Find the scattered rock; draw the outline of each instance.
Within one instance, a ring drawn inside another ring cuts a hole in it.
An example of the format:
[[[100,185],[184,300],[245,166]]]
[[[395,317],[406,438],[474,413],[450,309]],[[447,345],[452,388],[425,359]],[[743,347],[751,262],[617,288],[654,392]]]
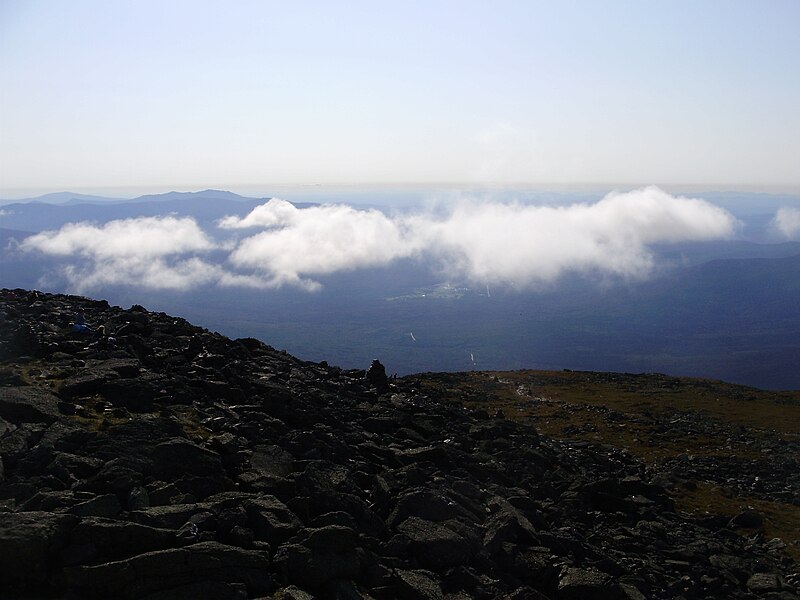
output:
[[[763,538],[764,516],[754,511],[695,519],[676,513],[664,486],[696,477],[729,479],[747,493],[789,502],[796,497],[797,455],[791,440],[770,450],[764,463],[714,463],[703,457],[683,457],[648,467],[612,447],[553,440],[514,420],[514,415],[465,410],[452,400],[424,395],[425,383],[459,376],[430,374],[390,383],[378,360],[367,373],[302,361],[252,339],[233,341],[170,316],[135,307],[128,311],[84,298],[0,290],[0,501],[0,577],[3,597],[125,598],[243,598],[508,599],[770,598],[797,599],[798,568],[783,542]],[[75,338],[64,324],[81,309],[90,323],[102,323],[118,340],[113,349]],[[663,424],[663,434],[713,436],[712,423],[681,418]],[[625,374],[595,374],[599,378],[627,381]],[[673,381],[655,377],[663,388],[680,390]],[[602,417],[622,426],[621,416],[608,411]]]

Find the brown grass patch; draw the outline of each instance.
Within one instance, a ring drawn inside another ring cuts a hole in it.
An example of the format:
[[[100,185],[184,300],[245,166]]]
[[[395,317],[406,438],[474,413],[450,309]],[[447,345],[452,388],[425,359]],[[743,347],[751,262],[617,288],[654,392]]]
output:
[[[764,459],[757,440],[797,442],[800,438],[800,392],[771,392],[722,382],[651,374],[643,375],[562,371],[515,371],[430,374],[415,380],[423,393],[447,401],[460,402],[470,408],[486,410],[490,415],[499,410],[508,418],[531,425],[543,434],[559,439],[581,440],[621,448],[648,464],[680,456]],[[713,515],[732,517],[748,506],[764,516],[763,533],[769,538],[778,537],[786,543],[786,552],[800,560],[800,547],[794,543],[800,538],[800,507],[786,503],[735,495],[733,490],[701,480],[696,487],[679,486],[669,490],[679,510],[700,516]]]

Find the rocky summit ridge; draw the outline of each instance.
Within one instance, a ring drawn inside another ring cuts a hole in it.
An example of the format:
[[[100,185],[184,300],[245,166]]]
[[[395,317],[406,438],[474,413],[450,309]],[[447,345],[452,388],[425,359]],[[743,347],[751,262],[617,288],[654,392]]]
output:
[[[390,382],[388,392],[380,393],[361,372],[305,362],[253,339],[231,340],[171,316],[135,306],[127,310],[86,298],[19,290],[1,290],[0,305],[0,598],[226,598],[525,599],[798,598],[798,564],[771,539],[738,534],[732,527],[749,525],[747,512],[736,523],[684,515],[640,459],[611,446],[558,440],[501,415],[425,393],[424,375]],[[72,326],[80,312],[93,332]]]

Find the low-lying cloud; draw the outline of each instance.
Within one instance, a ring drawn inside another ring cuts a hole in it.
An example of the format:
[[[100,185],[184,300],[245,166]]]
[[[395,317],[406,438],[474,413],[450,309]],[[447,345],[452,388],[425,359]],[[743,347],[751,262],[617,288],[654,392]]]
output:
[[[800,209],[787,207],[783,207],[778,210],[772,222],[772,227],[784,238],[788,240],[800,240]]]
[[[72,263],[65,265],[63,275],[75,291],[84,291],[100,288],[106,285],[131,285],[152,288],[184,289],[219,279],[221,271],[220,267],[205,262],[194,254],[207,252],[216,248],[216,244],[198,225],[193,219],[167,216],[137,218],[111,221],[103,225],[84,222],[67,224],[56,231],[45,231],[26,238],[19,246],[24,251],[38,251],[49,255],[87,259],[78,264]]]
[[[312,291],[320,288],[319,278],[347,270],[386,266],[400,259],[415,258],[430,264],[449,278],[482,283],[511,283],[523,287],[554,281],[567,272],[601,274],[623,277],[646,277],[654,265],[651,244],[726,238],[733,235],[738,223],[728,212],[699,199],[675,197],[655,187],[608,195],[596,203],[558,207],[463,200],[444,212],[391,217],[377,210],[358,210],[346,205],[329,205],[300,209],[285,200],[272,199],[243,217],[229,216],[218,222],[218,235],[246,233],[244,238],[216,243],[193,219],[168,217],[133,219],[111,222],[101,227],[84,223],[72,224],[27,238],[21,247],[64,257],[85,257],[84,266],[69,265],[64,272],[73,283],[80,281],[83,288],[115,283],[184,289],[201,284],[259,287],[297,286]],[[215,261],[197,256],[215,249]],[[247,236],[247,229],[261,229]]]
[[[395,221],[376,210],[358,210],[345,205],[330,205],[300,209],[283,200],[274,199],[258,207],[242,219],[229,217],[220,221],[220,228],[236,228],[260,226],[269,229],[242,240],[230,256],[230,262],[234,267],[254,270],[275,286],[291,284],[315,291],[320,285],[309,277],[331,274],[339,271],[386,265],[396,259],[412,255],[420,250],[413,234],[401,221]]]
[[[23,249],[36,249],[48,254],[61,255],[80,255],[101,260],[116,258],[153,258],[189,252],[206,251],[215,248],[215,243],[197,224],[193,218],[161,217],[145,217],[111,221],[101,226],[86,222],[66,224],[57,231],[45,231],[26,238],[22,245]]]
[[[522,286],[553,281],[566,272],[598,272],[627,277],[644,277],[654,265],[648,244],[721,238],[733,235],[737,221],[727,212],[701,200],[674,197],[655,187],[630,192],[610,194],[595,204],[579,204],[563,207],[512,205],[488,203],[460,205],[440,221],[418,217],[411,228],[425,241],[421,244],[449,264],[449,270],[474,281],[487,282],[512,282]]]

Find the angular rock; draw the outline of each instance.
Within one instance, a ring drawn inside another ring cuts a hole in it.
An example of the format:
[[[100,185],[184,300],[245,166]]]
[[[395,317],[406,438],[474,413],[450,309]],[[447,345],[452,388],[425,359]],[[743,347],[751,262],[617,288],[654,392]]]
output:
[[[84,598],[105,598],[136,599],[159,593],[165,598],[188,586],[197,586],[206,582],[213,586],[222,583],[233,584],[233,589],[238,589],[238,585],[244,585],[249,596],[265,595],[275,587],[269,572],[269,561],[263,553],[229,546],[214,542],[202,542],[181,548],[161,550],[142,554],[120,561],[110,562],[94,566],[77,566],[66,569],[68,590]]]
[[[536,530],[527,518],[517,509],[507,501],[501,498],[494,498],[488,505],[496,511],[485,523],[486,531],[483,544],[490,553],[498,551],[504,542],[514,542],[518,541],[529,544],[535,543],[538,539]]]
[[[154,475],[164,480],[168,480],[173,477],[185,474],[200,475],[218,475],[224,473],[220,456],[216,453],[184,439],[176,438],[155,445],[152,455]]]
[[[416,517],[410,517],[397,527],[397,531],[409,538],[411,555],[418,559],[421,565],[435,570],[460,564],[470,556],[470,548],[463,537],[443,525]]]
[[[395,526],[411,516],[415,516],[430,521],[442,521],[452,518],[457,515],[463,515],[464,511],[450,498],[432,491],[420,488],[415,488],[400,496],[394,509],[386,522],[391,526]]]
[[[275,600],[314,600],[315,597],[311,594],[293,585],[284,588],[275,593]]]
[[[746,586],[751,593],[764,595],[773,592],[777,592],[782,589],[783,585],[779,576],[773,573],[754,573],[747,581]]]
[[[180,598],[185,598],[195,600],[248,600],[247,586],[242,583],[231,583],[223,581],[207,580],[202,580],[181,585],[149,594],[137,600],[172,600]]]
[[[141,378],[135,379],[111,379],[106,381],[100,386],[99,391],[113,406],[126,409],[130,411],[139,413],[152,411],[155,403],[163,394],[160,385],[161,381],[146,381]]]
[[[59,392],[62,398],[69,399],[79,397],[90,396],[99,392],[110,380],[118,378],[119,374],[115,370],[100,368],[94,368],[90,367],[64,380]]]
[[[273,496],[266,495],[245,500],[243,504],[247,512],[249,522],[254,530],[256,540],[265,541],[278,546],[296,534],[302,527],[302,523],[298,518],[288,507]]]
[[[334,579],[356,577],[360,569],[360,561],[356,551],[357,537],[354,531],[350,528],[333,525],[317,529],[305,529],[278,549],[274,558],[275,565],[287,577],[288,581],[311,589],[316,588]]]
[[[762,526],[763,522],[763,517],[755,511],[749,510],[745,510],[730,519],[729,526],[736,528],[758,528]]]
[[[78,516],[33,511],[31,512],[7,513],[0,512],[0,579],[6,592],[11,593],[17,592],[21,596],[27,596],[33,591],[44,592],[49,590],[54,582],[52,575],[60,551],[67,545],[71,531],[78,521]]]
[[[428,571],[420,570],[397,570],[395,574],[397,598],[405,600],[444,600],[444,595],[442,589],[434,574]]]
[[[589,598],[600,600],[625,600],[625,595],[622,589],[611,576],[596,569],[590,568],[568,568],[561,577],[558,584],[559,599],[570,600],[583,600]]]
[[[113,494],[105,494],[75,505],[70,508],[70,513],[83,517],[110,517],[118,514],[122,509],[117,496]]]
[[[82,519],[71,532],[68,545],[63,549],[61,561],[67,565],[112,561],[151,551],[166,549],[175,543],[175,531],[150,527],[127,521],[114,520],[92,517]]]
[[[0,417],[12,423],[18,424],[23,423],[52,423],[62,416],[58,408],[59,399],[49,391],[35,387],[25,386],[27,387],[0,387]]]
[[[57,452],[54,457],[53,464],[61,467],[77,480],[85,479],[93,476],[98,473],[104,464],[102,460],[84,456],[78,454],[63,452]]]
[[[177,529],[185,523],[193,516],[198,513],[205,512],[210,512],[211,505],[206,503],[180,504],[166,506],[161,506],[151,507],[130,512],[130,518],[135,522],[152,527],[170,529]]]
[[[260,474],[278,477],[284,477],[292,472],[293,469],[294,457],[279,446],[274,445],[272,446],[256,446],[250,459],[251,468]]]
[[[510,554],[506,552],[502,562],[507,565],[507,570],[521,581],[540,590],[549,590],[553,587],[558,572],[553,563],[551,551],[543,548],[528,548],[513,546]],[[508,548],[507,544],[504,549]]]
[[[146,488],[139,486],[131,489],[124,507],[129,511],[138,510],[150,507],[150,498]]]

